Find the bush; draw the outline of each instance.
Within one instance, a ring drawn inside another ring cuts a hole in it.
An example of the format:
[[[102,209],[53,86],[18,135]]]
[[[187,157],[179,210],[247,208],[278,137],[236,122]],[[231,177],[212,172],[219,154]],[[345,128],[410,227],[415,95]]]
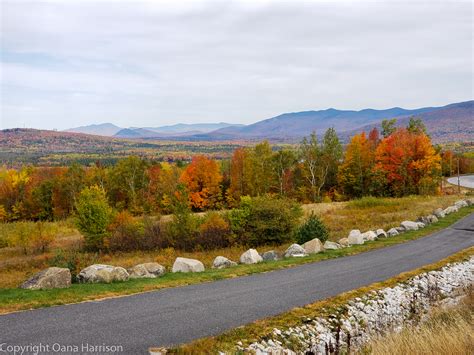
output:
[[[80,194],[75,206],[77,211],[76,225],[80,232],[84,234],[86,248],[91,249],[100,249],[104,247],[103,242],[107,232],[107,227],[111,221],[112,211],[108,203],[104,190],[96,186],[92,187],[83,189]]]
[[[318,217],[313,214],[311,214],[307,220],[297,229],[296,234],[296,242],[301,245],[317,237],[323,244],[328,238],[328,232],[326,227],[323,223]]]
[[[122,211],[116,215],[113,221],[108,227],[110,234],[106,239],[104,244],[112,251],[133,251],[142,249],[143,229],[143,225],[139,222],[134,220],[133,216],[128,211]]]
[[[270,197],[270,196],[253,197],[250,202],[241,207],[245,219],[240,227],[240,240],[244,243],[253,246],[268,244],[280,244],[290,240],[301,216],[302,212],[300,205],[288,199]]]
[[[231,233],[229,223],[221,216],[215,212],[211,212],[206,215],[203,222],[200,226],[200,230],[199,237],[197,242],[198,246],[203,248],[204,250],[208,250],[220,248],[224,248],[230,246],[231,242]]]

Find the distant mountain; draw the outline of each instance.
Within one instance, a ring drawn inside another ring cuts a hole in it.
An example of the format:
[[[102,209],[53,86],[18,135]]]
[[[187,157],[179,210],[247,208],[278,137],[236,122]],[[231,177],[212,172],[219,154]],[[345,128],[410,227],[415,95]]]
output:
[[[241,127],[245,125],[239,124],[234,124],[222,122],[217,123],[207,123],[189,124],[185,124],[181,123],[173,125],[157,127],[143,127],[145,129],[160,133],[172,134],[181,133],[206,133],[214,131],[220,129],[230,127]]]
[[[156,137],[157,133],[147,129],[141,128],[124,128],[117,132],[114,136],[114,137],[121,138],[149,138]]]
[[[101,124],[95,124],[68,129],[64,132],[82,133],[94,135],[105,136],[113,136],[122,129],[122,128],[115,125],[111,123],[105,123]]]

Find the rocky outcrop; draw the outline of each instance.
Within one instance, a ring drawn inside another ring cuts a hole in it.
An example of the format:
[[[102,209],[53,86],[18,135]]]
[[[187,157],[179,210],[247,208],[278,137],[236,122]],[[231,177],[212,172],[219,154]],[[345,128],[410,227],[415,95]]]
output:
[[[339,244],[331,241],[326,241],[324,244],[324,249],[331,250],[335,250],[340,249],[343,247]]]
[[[77,276],[78,282],[91,283],[108,283],[116,281],[124,281],[128,280],[129,276],[128,272],[123,268],[109,265],[99,264],[94,264],[83,269]]]
[[[321,241],[317,238],[315,238],[303,244],[302,246],[304,250],[307,254],[313,254],[321,252],[323,249],[323,245]]]
[[[199,260],[180,257],[177,257],[173,265],[172,270],[173,273],[180,272],[186,273],[191,272],[203,272],[205,269],[203,263]]]
[[[155,262],[145,263],[139,264],[134,266],[128,270],[130,278],[156,278],[164,275],[166,271],[165,267]]]
[[[71,274],[70,270],[66,268],[51,267],[37,273],[30,278],[22,284],[21,284],[20,288],[26,289],[37,290],[42,289],[65,288],[69,287],[71,284]]]
[[[364,244],[364,239],[360,230],[353,230],[349,233],[348,240],[349,245],[357,245]]]
[[[264,261],[272,261],[279,260],[280,258],[277,252],[273,250],[269,250],[271,251],[265,251],[267,252],[263,253],[262,257]]]
[[[409,221],[404,221],[401,223],[401,227],[403,227],[405,231],[418,230],[419,228],[417,222]]]
[[[263,259],[255,249],[249,249],[240,256],[240,263],[245,264],[253,264],[258,263],[263,261]]]
[[[221,256],[218,256],[214,259],[212,268],[219,269],[227,268],[238,265],[237,264],[237,263],[232,261],[225,257]]]
[[[293,244],[288,247],[284,254],[284,257],[303,257],[307,255],[307,254],[304,248],[298,244]]]

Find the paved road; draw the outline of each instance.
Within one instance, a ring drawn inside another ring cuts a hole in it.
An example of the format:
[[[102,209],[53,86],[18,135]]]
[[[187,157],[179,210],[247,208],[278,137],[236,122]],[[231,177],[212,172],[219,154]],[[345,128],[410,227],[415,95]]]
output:
[[[298,306],[302,306],[343,292],[386,279],[412,269],[435,262],[463,249],[474,245],[474,213],[449,228],[417,240],[353,256],[329,260],[271,272],[209,283],[169,289],[101,301],[62,306],[9,314],[0,316],[0,343],[14,344],[73,345],[123,345],[125,355],[146,353],[150,346],[162,346],[187,342],[200,337],[218,334],[228,329],[266,317],[273,316]]]
[[[460,181],[459,181],[461,186],[470,188],[474,188],[474,175],[462,175],[464,176],[460,176]],[[457,186],[458,184],[458,178],[456,177],[451,177],[447,179],[449,183]]]

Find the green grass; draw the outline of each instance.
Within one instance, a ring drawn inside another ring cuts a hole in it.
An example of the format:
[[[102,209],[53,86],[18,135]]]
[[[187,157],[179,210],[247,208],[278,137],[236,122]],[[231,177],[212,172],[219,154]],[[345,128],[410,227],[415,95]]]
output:
[[[302,264],[351,255],[413,240],[447,227],[456,221],[474,211],[474,206],[462,208],[459,212],[449,215],[438,222],[420,230],[403,233],[398,236],[379,240],[343,249],[326,251],[303,258],[290,258],[278,261],[267,262],[251,265],[239,265],[230,269],[216,270],[210,269],[202,273],[184,274],[167,273],[162,277],[155,279],[139,279],[108,284],[73,284],[70,288],[64,289],[41,290],[5,289],[0,289],[0,313],[65,304],[137,293],[170,287],[174,287],[212,281],[280,269]]]

